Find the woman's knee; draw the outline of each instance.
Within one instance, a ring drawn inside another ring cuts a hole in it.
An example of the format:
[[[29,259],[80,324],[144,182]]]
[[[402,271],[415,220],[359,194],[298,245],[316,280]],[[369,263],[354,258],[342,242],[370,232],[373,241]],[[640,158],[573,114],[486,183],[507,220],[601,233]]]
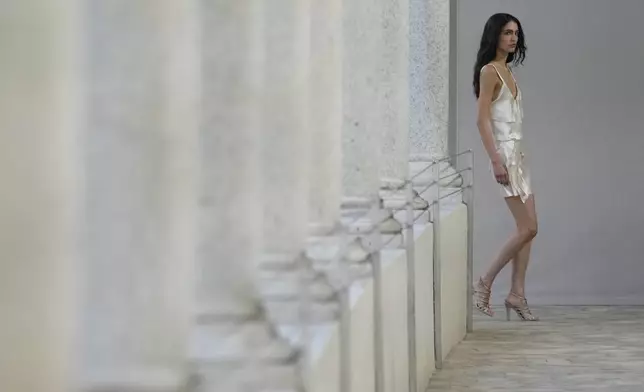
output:
[[[538,232],[538,229],[537,224],[534,220],[533,222],[529,222],[519,228],[519,233],[524,240],[524,241],[528,242],[534,238],[535,238]]]

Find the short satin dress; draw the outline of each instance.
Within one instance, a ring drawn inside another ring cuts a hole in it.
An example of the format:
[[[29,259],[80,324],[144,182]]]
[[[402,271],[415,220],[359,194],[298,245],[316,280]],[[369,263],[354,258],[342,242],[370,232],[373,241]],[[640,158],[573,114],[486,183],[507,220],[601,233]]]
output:
[[[497,69],[493,64],[487,64],[493,67],[503,83],[498,96],[491,104],[491,119],[497,150],[507,168],[509,179],[509,185],[501,185],[501,193],[503,197],[519,196],[524,203],[532,193],[530,174],[522,142],[523,137],[522,128],[523,111],[522,104],[522,93],[512,74],[517,90],[517,96],[514,97],[511,90]]]

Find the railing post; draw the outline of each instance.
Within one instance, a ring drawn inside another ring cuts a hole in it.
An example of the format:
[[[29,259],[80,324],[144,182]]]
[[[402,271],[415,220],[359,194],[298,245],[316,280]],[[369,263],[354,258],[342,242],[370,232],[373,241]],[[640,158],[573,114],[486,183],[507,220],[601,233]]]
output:
[[[441,369],[443,360],[442,345],[442,298],[442,284],[440,237],[440,201],[441,197],[440,192],[440,160],[433,161],[434,184],[436,190],[434,203],[432,207],[433,253],[433,294],[434,300],[434,340],[435,364],[437,369]]]
[[[467,206],[467,285],[467,305],[466,328],[467,333],[473,332],[473,289],[472,285],[473,279],[473,244],[474,236],[473,237],[474,228],[474,159],[472,150],[468,150],[470,157],[468,168],[469,168],[466,197],[465,203]]]
[[[406,248],[407,274],[407,323],[408,345],[409,388],[410,392],[417,392],[417,357],[416,346],[417,342],[416,319],[416,286],[415,282],[416,276],[416,266],[414,228],[415,221],[413,204],[415,195],[412,180],[407,182],[405,189],[406,195],[406,223],[404,236]]]
[[[375,208],[377,212],[377,224],[371,234],[372,255],[373,277],[373,291],[374,295],[373,302],[374,334],[374,360],[375,392],[384,392],[385,388],[385,380],[384,375],[385,371],[384,338],[384,327],[382,310],[383,306],[383,301],[382,297],[383,287],[382,264],[381,251],[383,247],[382,236],[380,229],[380,223],[382,212],[379,200]]]
[[[352,342],[351,325],[352,324],[351,317],[350,288],[348,284],[344,284],[339,294],[340,306],[340,321],[339,325],[340,337],[339,342],[340,346],[339,348],[340,362],[339,366],[340,376],[340,392],[350,392],[352,388],[352,373],[351,369],[352,355],[351,346]]]

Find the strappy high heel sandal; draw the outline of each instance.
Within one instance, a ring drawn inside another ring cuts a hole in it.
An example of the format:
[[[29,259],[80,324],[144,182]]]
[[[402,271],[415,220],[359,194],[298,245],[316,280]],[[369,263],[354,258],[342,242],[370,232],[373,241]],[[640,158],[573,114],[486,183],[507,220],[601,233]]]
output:
[[[506,314],[507,321],[510,321],[510,316],[511,310],[514,310],[519,317],[523,321],[539,321],[539,318],[532,314],[527,302],[527,299],[513,292],[509,294],[521,300],[519,305],[510,304],[507,299],[505,300]]]
[[[486,315],[490,317],[494,316],[494,312],[492,310],[490,306],[490,298],[491,290],[483,281],[480,277],[478,283],[474,287],[474,295],[476,296],[476,300],[474,302],[476,308],[481,312]]]

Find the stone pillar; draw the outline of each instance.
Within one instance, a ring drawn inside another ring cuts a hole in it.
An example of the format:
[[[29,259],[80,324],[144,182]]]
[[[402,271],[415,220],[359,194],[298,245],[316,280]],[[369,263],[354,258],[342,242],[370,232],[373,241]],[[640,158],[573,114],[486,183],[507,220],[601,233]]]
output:
[[[86,35],[89,67],[87,99],[88,111],[85,144],[85,159],[86,267],[84,338],[84,391],[177,392],[186,384],[188,337],[193,314],[198,163],[198,101],[197,12],[194,2],[116,0],[108,2],[90,2]]]
[[[27,392],[76,392],[77,339],[78,289],[80,266],[78,250],[80,197],[82,188],[78,138],[82,129],[81,64],[82,10],[75,0],[60,0],[45,2],[34,0],[22,0],[4,4],[0,17],[2,29],[0,68],[0,144],[2,191],[0,195],[0,250],[2,269],[0,276],[0,308],[2,312],[0,331],[0,390]]]
[[[408,58],[409,54],[408,25],[409,15],[408,0],[378,0],[382,5],[380,30],[377,41],[378,45],[378,97],[379,103],[377,113],[379,117],[378,125],[382,133],[382,153],[380,161],[380,177],[386,187],[392,183],[406,181],[409,176],[409,99]]]
[[[410,98],[409,93],[409,0],[382,1],[381,29],[382,36],[378,41],[378,67],[379,103],[377,113],[380,119],[377,124],[381,129],[382,135],[382,154],[380,159],[381,195],[386,203],[396,208],[401,208],[406,202],[405,192],[401,188],[409,178],[409,146],[410,142],[409,121],[410,112],[409,107]],[[414,209],[428,209],[428,203],[416,195],[414,202]]]
[[[200,281],[198,295],[202,315],[216,315],[237,318],[243,318],[256,313],[259,306],[257,286],[257,264],[261,248],[262,222],[262,178],[260,174],[262,89],[264,67],[261,17],[262,7],[259,0],[243,0],[232,3],[226,0],[202,1],[201,22],[202,37],[210,37],[201,41],[202,59],[202,96],[203,118],[200,136],[201,141],[202,181],[200,216],[201,237],[199,248]]]
[[[377,0],[357,0],[344,2],[343,23],[343,118],[342,141],[343,165],[343,194],[345,202],[352,201],[370,203],[377,201],[380,184],[379,173],[379,159],[382,142],[382,134],[377,126],[378,117],[373,104],[378,101],[377,81],[378,75],[376,65],[378,60],[377,51],[379,32],[380,13]]]
[[[381,73],[380,41],[382,34],[382,22],[383,8],[380,0],[360,0],[344,3],[343,24],[343,102],[344,117],[342,137],[343,145],[343,212],[350,222],[358,214],[363,214],[374,203],[382,203],[379,193],[381,183],[380,178],[381,157],[383,142],[382,119],[378,112],[381,102],[379,98]],[[389,234],[395,234],[401,231],[402,227],[393,217],[392,211],[384,210],[388,217],[380,226],[381,232]]]
[[[342,152],[343,100],[343,1],[339,0],[311,1],[311,30],[309,102],[310,127],[311,131],[310,153],[309,240],[306,255],[329,273],[328,267],[333,267],[329,262],[334,260],[341,248],[340,243],[342,239],[337,232],[340,220],[340,208],[342,197],[342,168],[343,156]],[[346,260],[357,263],[366,261],[368,253],[354,242],[345,253]],[[351,270],[358,274],[365,274],[365,264]]]
[[[203,390],[256,390],[260,385],[276,389],[292,387],[294,382],[293,371],[286,378],[267,373],[267,360],[285,364],[294,354],[293,348],[275,336],[275,329],[264,312],[260,289],[259,261],[262,253],[264,187],[263,178],[264,106],[268,67],[264,37],[267,7],[262,0],[201,1],[202,61],[202,123],[200,135],[201,145],[202,179],[200,214],[201,233],[199,251],[200,280],[198,293],[199,305],[199,319],[190,356],[199,365]]]
[[[262,293],[273,318],[281,324],[291,324],[298,322],[304,287],[313,294],[311,300],[317,302],[331,302],[334,293],[323,277],[312,270],[306,254],[310,188],[311,174],[309,153],[311,149],[310,93],[311,57],[311,31],[312,3],[308,0],[278,0],[265,7],[264,40],[266,55],[264,108],[262,122],[262,170],[264,189],[264,242],[261,269],[269,272],[262,275]],[[307,309],[312,317],[328,319],[335,316],[335,305],[321,309]],[[323,103],[332,111],[334,103],[329,100]],[[333,125],[333,118],[327,118],[329,126]],[[333,137],[326,128],[327,135],[322,138]],[[333,149],[332,143],[325,143]]]
[[[410,101],[411,105],[410,128],[410,165],[412,175],[426,167],[428,161],[445,157],[449,154],[448,149],[449,90],[450,0],[410,0],[410,74],[411,82]],[[451,177],[442,183],[443,186],[459,186],[461,178]],[[441,168],[442,177],[453,174],[454,170],[446,161]],[[424,184],[431,180],[431,169],[416,180]]]
[[[262,164],[264,217],[263,226],[264,243],[263,247],[269,263],[284,261],[291,262],[297,259],[304,246],[308,226],[309,162],[308,156],[310,139],[308,118],[309,34],[309,0],[276,0],[265,6],[264,35],[266,63],[264,80],[265,84],[262,125]]]
[[[311,133],[309,160],[310,169],[309,182],[309,212],[310,234],[321,235],[330,233],[339,222],[342,190],[342,38],[342,0],[311,1],[311,31],[309,103],[310,120],[309,125]]]

